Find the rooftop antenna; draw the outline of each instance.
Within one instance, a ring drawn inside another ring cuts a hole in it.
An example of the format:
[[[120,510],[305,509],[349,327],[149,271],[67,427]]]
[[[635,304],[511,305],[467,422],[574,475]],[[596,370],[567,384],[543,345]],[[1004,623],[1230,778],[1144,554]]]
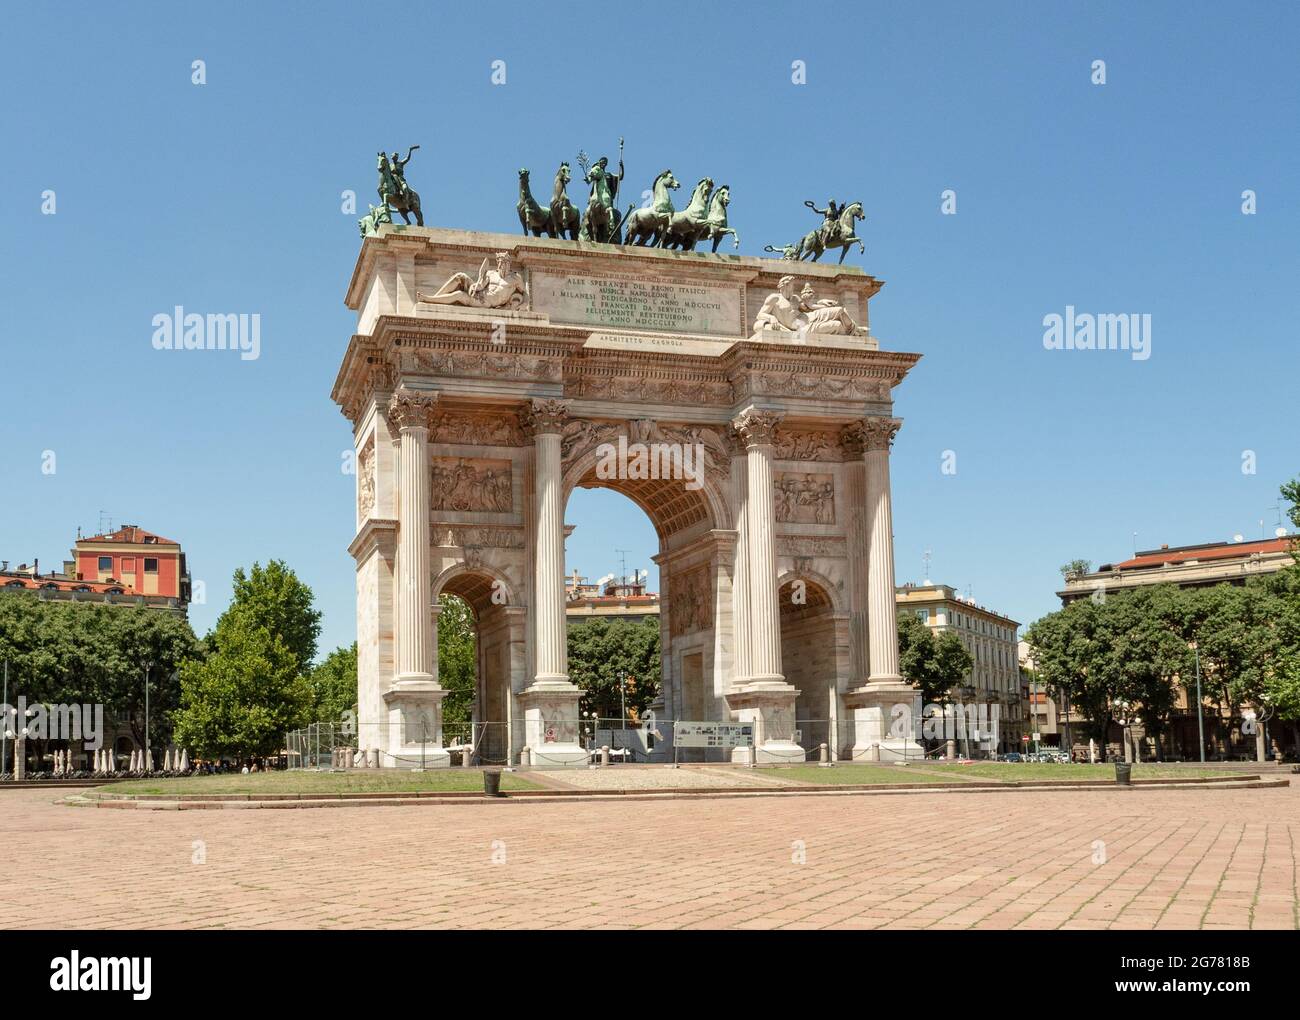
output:
[[[613,550],[620,555],[621,570],[620,577],[620,586],[624,586],[627,584],[626,565],[626,554],[629,550],[619,549]]]
[[[1133,551],[1133,556],[1136,557],[1137,555],[1137,531],[1132,531]]]
[[[1282,509],[1279,502],[1266,509],[1271,509],[1276,511],[1276,516],[1275,527],[1282,527]]]
[[[99,534],[107,534],[113,530],[113,516],[111,512],[101,509],[99,512]],[[105,521],[109,525],[105,528]]]
[[[930,566],[932,558],[932,550],[926,549],[923,554],[923,561],[924,565],[923,574],[923,584],[927,586],[931,584],[930,575]]]

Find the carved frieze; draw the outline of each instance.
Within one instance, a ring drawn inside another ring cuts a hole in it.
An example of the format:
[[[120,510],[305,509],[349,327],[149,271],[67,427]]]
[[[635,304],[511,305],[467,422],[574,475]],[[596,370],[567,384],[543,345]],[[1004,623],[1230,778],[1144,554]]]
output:
[[[416,349],[406,353],[403,363],[409,363],[410,371],[439,376],[557,382],[563,377],[562,361],[557,357],[547,357],[503,350],[478,350]]]
[[[485,548],[522,549],[525,545],[523,532],[508,528],[477,526],[464,526],[460,527],[437,527],[434,532],[434,544],[439,547],[462,548]]]
[[[483,461],[449,458],[434,458],[431,463],[431,509],[445,511],[506,513],[512,510],[513,503],[510,461]]]
[[[725,485],[729,471],[730,455],[726,441],[718,430],[706,426],[660,423],[650,419],[634,419],[624,422],[583,419],[570,419],[566,425],[562,436],[561,457],[566,465],[593,449],[606,444],[616,444],[624,436],[630,456],[634,456],[638,445],[666,444],[683,451],[689,448],[690,454],[666,458],[673,463],[703,464],[705,473],[718,486]]]
[[[570,419],[564,427],[561,442],[561,454],[563,462],[567,463],[573,459],[582,455],[592,448],[606,442],[616,441],[618,435],[626,433],[625,426],[618,422],[598,421],[587,419]]]
[[[685,378],[656,378],[641,374],[623,374],[613,375],[585,373],[565,380],[565,395],[578,398],[636,401],[694,406],[729,404],[732,400],[731,384],[725,380],[705,380]]]
[[[847,554],[847,544],[844,538],[836,536],[777,535],[775,539],[777,555],[797,558],[813,556],[817,557],[845,558]]]
[[[834,497],[834,480],[832,475],[795,472],[780,472],[773,476],[775,520],[782,523],[833,524],[835,520]]]
[[[748,394],[811,397],[833,397],[847,399],[864,399],[878,401],[890,401],[890,388],[887,381],[855,376],[842,376],[793,370],[789,371],[764,371],[748,375]]]
[[[779,429],[776,434],[773,455],[776,459],[806,461],[837,461],[841,459],[842,453],[838,437],[835,433],[827,431],[794,431]]]
[[[374,441],[372,436],[367,438],[357,455],[357,493],[359,518],[365,521],[371,514],[375,505],[375,480]]]
[[[517,421],[511,417],[462,413],[439,413],[434,416],[429,437],[431,442],[451,444],[518,446],[523,443],[522,432]]]
[[[671,631],[675,636],[713,628],[713,593],[710,570],[706,564],[678,573],[671,573],[669,581],[669,610]]]

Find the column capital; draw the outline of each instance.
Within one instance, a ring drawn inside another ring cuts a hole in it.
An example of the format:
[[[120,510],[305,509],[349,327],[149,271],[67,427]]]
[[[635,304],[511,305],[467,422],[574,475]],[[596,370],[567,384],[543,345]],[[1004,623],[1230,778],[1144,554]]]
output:
[[[841,429],[841,440],[847,453],[858,455],[872,451],[889,450],[896,435],[902,425],[902,419],[874,417],[851,422]]]
[[[731,421],[731,428],[746,450],[759,446],[773,444],[777,428],[783,419],[782,415],[772,412],[756,411],[752,410],[744,412]]]
[[[559,399],[533,399],[519,414],[520,424],[526,434],[530,436],[549,434],[561,434],[569,419],[569,406],[567,402]]]
[[[387,416],[389,421],[395,424],[402,430],[429,426],[431,414],[436,405],[438,397],[437,392],[415,390],[402,383],[393,393],[387,406]]]

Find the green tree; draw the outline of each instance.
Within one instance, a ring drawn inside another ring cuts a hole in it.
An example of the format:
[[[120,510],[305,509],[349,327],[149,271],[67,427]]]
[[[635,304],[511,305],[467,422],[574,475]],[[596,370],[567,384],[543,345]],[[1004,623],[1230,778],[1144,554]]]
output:
[[[238,567],[233,576],[233,599],[206,640],[210,653],[204,661],[187,662],[180,672],[181,704],[174,716],[177,740],[204,757],[239,755],[263,756],[277,749],[284,733],[311,720],[315,701],[308,675],[320,628],[320,613],[314,609],[314,594],[282,561],[273,560],[264,568],[255,563],[248,574]]]
[[[629,718],[638,718],[659,694],[661,688],[660,621],[650,618],[637,622],[596,618],[572,624],[568,629],[568,656],[570,680],[586,692],[588,711],[596,711],[601,719],[616,719],[621,717],[625,697]]]
[[[312,692],[295,655],[280,638],[265,627],[227,627],[219,649],[205,660],[188,662],[180,669],[181,705],[175,717],[175,740],[202,758],[232,758],[269,756],[279,750],[285,733],[302,724],[312,708]]]
[[[232,602],[218,622],[213,637],[218,648],[223,637],[223,628],[245,630],[251,627],[266,627],[270,633],[279,637],[295,658],[299,671],[306,671],[316,657],[321,615],[314,607],[314,593],[282,561],[272,560],[264,567],[255,562],[247,575],[242,567],[236,569],[233,576]]]
[[[438,618],[438,675],[441,686],[450,692],[443,700],[443,726],[449,740],[459,739],[458,734],[468,735],[468,725],[472,719],[472,705],[476,690],[477,670],[477,626],[474,614],[468,603],[454,595],[443,594],[439,596],[441,611]]]
[[[167,743],[170,713],[178,703],[179,685],[175,673],[184,660],[201,656],[202,648],[185,618],[149,608],[38,600],[25,594],[0,594],[0,661],[8,661],[11,705],[21,693],[29,703],[103,704],[107,719],[128,725],[138,742],[145,742],[146,669],[148,673],[150,743]]]
[[[1082,575],[1090,573],[1092,565],[1090,560],[1083,559],[1076,559],[1063,564],[1059,569],[1063,578],[1068,578],[1074,575]]]
[[[1100,604],[1091,600],[1078,600],[1034,622],[1025,632],[1025,637],[1032,650],[1038,677],[1046,685],[1051,696],[1067,693],[1073,707],[1083,715],[1089,735],[1099,740],[1104,753],[1106,734],[1111,718],[1111,703],[1116,693],[1109,684],[1110,679],[1098,661],[1103,641],[1098,637]]]
[[[1280,493],[1291,505],[1287,512],[1294,528],[1300,531],[1300,476],[1283,484],[1280,489]],[[1300,554],[1300,543],[1296,543],[1294,551]]]
[[[357,645],[355,641],[350,647],[339,646],[308,672],[308,680],[312,693],[312,705],[311,716],[317,722],[339,723],[349,711],[355,714],[357,706]]]
[[[952,687],[958,684],[971,673],[974,663],[972,656],[955,633],[947,632],[937,635],[912,613],[905,610],[898,612],[898,630],[900,671],[905,678],[921,691],[924,704],[947,704]]]

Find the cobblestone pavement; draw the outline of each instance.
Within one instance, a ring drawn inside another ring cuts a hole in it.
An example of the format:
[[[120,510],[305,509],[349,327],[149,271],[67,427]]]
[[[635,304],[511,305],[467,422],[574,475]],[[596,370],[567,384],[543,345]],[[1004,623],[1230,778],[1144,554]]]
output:
[[[1042,928],[1294,928],[1300,925],[1297,891],[1300,786],[1273,789],[1197,790],[1020,791],[637,801],[501,802],[316,810],[124,811],[62,806],[47,789],[0,792],[0,844],[10,849],[0,925],[11,927],[439,927]]]

